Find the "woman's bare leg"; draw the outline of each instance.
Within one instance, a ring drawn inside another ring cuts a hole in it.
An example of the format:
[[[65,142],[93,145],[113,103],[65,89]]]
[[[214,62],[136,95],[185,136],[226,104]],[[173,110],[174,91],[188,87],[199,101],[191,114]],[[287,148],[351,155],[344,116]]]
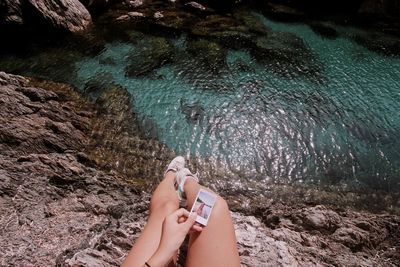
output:
[[[121,267],[142,267],[145,263],[155,252],[159,245],[160,239],[161,238],[162,224],[166,216],[171,214],[179,208],[179,200],[176,192],[174,186],[175,172],[169,171],[161,183],[157,187],[152,196],[150,206],[150,215],[146,224],[139,238],[137,239],[127,257]]]
[[[201,233],[192,233],[190,236],[189,247],[186,262],[186,267],[194,267],[198,266],[202,267],[207,266],[207,267],[226,266],[233,267],[240,266],[240,260],[237,247],[237,242],[233,225],[228,206],[224,198],[218,197],[217,201],[213,209],[207,225]],[[191,208],[199,190],[201,187],[197,182],[192,179],[187,179],[184,189],[188,200],[188,208]]]

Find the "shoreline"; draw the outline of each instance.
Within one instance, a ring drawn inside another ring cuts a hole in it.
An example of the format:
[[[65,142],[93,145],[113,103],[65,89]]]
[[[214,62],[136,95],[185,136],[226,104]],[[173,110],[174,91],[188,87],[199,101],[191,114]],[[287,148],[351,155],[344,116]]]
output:
[[[130,128],[134,115],[128,106],[121,105],[128,97],[121,88],[109,91],[101,102],[93,103],[68,85],[7,74],[0,71],[1,116],[0,139],[0,182],[1,224],[0,251],[1,265],[114,266],[119,265],[145,223],[149,201],[149,192],[154,183],[138,179],[127,182],[125,177],[161,177],[164,164],[174,154],[156,141],[145,144],[136,128]],[[227,196],[232,209],[242,266],[313,266],[319,265],[334,266],[397,266],[400,262],[399,226],[400,216],[388,213],[377,214],[338,205],[319,205],[323,202],[319,191],[312,192],[317,197],[312,201],[297,202],[304,196],[300,192],[294,203],[262,198],[253,203],[242,199],[229,199],[230,192],[222,190],[220,195]],[[128,165],[119,161],[127,157],[121,149],[111,150],[117,143],[130,144]],[[145,151],[156,148],[161,153],[157,158]],[[276,188],[277,192],[288,196],[294,191]],[[120,121],[112,121],[118,113]],[[133,165],[131,170],[126,169]]]

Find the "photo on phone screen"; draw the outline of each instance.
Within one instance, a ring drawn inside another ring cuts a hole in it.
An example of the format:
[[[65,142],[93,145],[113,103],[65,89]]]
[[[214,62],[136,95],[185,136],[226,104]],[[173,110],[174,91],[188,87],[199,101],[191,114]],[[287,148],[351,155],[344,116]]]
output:
[[[197,214],[196,222],[197,222],[205,226],[206,226],[211,215],[212,210],[217,199],[216,195],[203,189],[200,189],[190,212],[190,214],[195,213]]]

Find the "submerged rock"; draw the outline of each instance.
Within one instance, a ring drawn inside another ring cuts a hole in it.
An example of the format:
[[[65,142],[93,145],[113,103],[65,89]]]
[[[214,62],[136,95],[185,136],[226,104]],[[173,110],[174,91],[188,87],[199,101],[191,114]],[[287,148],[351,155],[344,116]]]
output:
[[[194,35],[200,36],[204,38],[210,38],[222,43],[229,47],[242,47],[250,41],[254,36],[249,30],[246,26],[244,26],[241,22],[230,17],[219,15],[211,15],[192,26],[191,33]]]
[[[199,67],[205,72],[213,74],[219,74],[226,66],[226,50],[217,43],[203,39],[197,40],[190,40],[187,46],[187,50],[195,60],[194,64],[199,65],[196,67]]]
[[[189,123],[192,123],[201,122],[203,118],[205,115],[205,111],[201,104],[197,101],[193,102],[191,102],[185,99],[181,99],[180,102],[181,109],[183,114],[185,115],[186,119]]]
[[[322,81],[320,64],[317,58],[305,44],[302,39],[294,34],[285,32],[272,32],[266,37],[262,37],[258,38],[254,41],[254,45],[250,49],[251,55],[260,63],[264,64],[273,72],[286,77],[295,77],[300,75],[305,76],[317,82]]]
[[[98,97],[108,89],[110,89],[115,86],[113,77],[111,73],[105,72],[100,72],[102,73],[98,73],[92,78],[85,83],[84,88],[83,90],[85,94],[95,99]]]
[[[334,39],[338,37],[339,35],[337,31],[332,27],[326,23],[318,22],[313,22],[308,24],[311,29],[317,34],[325,38],[332,39]]]
[[[155,70],[168,63],[172,61],[174,54],[173,46],[166,38],[160,37],[155,37],[143,40],[143,42],[139,43],[140,46],[137,51],[131,54],[128,59],[129,63],[125,70],[126,76],[133,77],[140,77],[151,73]]]
[[[400,40],[398,36],[388,34],[380,33],[361,32],[351,37],[356,43],[367,48],[368,49],[377,53],[387,56],[400,57]]]

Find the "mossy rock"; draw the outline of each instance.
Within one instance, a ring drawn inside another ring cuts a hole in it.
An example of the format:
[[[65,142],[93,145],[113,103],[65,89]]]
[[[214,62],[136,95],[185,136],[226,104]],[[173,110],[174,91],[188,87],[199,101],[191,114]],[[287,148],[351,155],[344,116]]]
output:
[[[283,32],[272,32],[266,37],[257,38],[250,50],[251,55],[260,63],[267,67],[277,74],[290,77],[305,76],[315,81],[322,82],[323,80],[321,66],[318,59],[305,44],[301,38],[294,34]]]
[[[218,15],[213,15],[211,16],[207,16],[206,19],[194,25],[191,30],[191,34],[197,36],[214,40],[222,44],[227,47],[235,49],[246,47],[256,36],[249,28],[240,21],[230,17]]]
[[[247,28],[249,32],[262,35],[266,35],[271,30],[266,26],[265,26],[259,18],[251,13],[249,10],[238,9],[233,12],[233,17],[239,21],[241,22],[241,24]]]
[[[141,77],[150,74],[157,69],[168,63],[169,63],[173,60],[174,52],[174,48],[170,42],[166,38],[160,37],[152,37],[144,40],[138,44],[139,46],[138,50],[131,54],[128,59],[129,63],[125,70],[126,76],[133,77]]]
[[[203,39],[199,39],[197,40],[192,40],[188,42],[187,50],[196,60],[196,62],[200,62],[199,67],[202,68],[204,72],[211,72],[212,74],[216,74],[220,73],[221,69],[226,68],[226,50],[218,43]]]

